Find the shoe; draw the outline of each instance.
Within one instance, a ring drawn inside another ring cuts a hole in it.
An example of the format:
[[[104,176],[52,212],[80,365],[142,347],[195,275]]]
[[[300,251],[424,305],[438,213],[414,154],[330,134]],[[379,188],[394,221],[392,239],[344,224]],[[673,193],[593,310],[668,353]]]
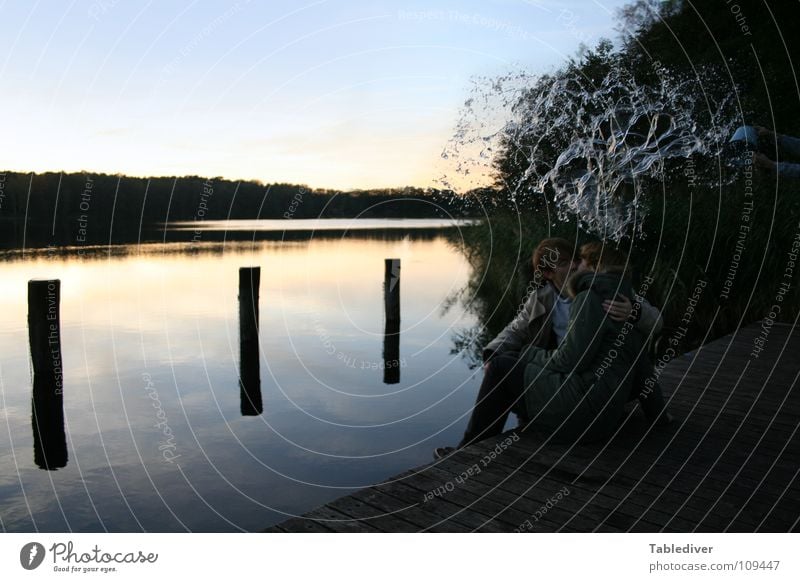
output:
[[[655,422],[655,426],[660,427],[664,427],[670,425],[674,421],[674,417],[666,410],[661,414],[659,416]]]
[[[674,417],[665,409],[663,409],[658,413],[651,417],[646,417],[648,423],[654,426],[659,428],[669,426],[674,421]]]
[[[435,460],[439,460],[444,458],[450,455],[456,451],[456,448],[452,447],[437,447],[434,451],[433,455]]]

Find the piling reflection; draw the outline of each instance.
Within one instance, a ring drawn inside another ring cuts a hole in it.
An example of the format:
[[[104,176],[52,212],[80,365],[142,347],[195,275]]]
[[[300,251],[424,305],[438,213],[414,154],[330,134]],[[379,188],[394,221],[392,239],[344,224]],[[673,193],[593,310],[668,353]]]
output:
[[[34,448],[34,463],[43,470],[54,470],[65,467],[68,459],[65,433],[63,405],[63,375],[60,334],[60,280],[31,280],[28,284],[28,322],[30,351],[33,374],[32,421]]]
[[[242,267],[239,271],[239,311],[240,333],[240,408],[242,416],[257,416],[263,412],[260,378],[259,339],[258,333],[259,321],[259,301],[260,267]]]
[[[400,340],[400,324],[399,320],[386,320],[383,349],[383,357],[384,373],[383,382],[386,384],[396,384],[400,382],[400,358],[399,354]]]
[[[400,360],[399,356],[400,336],[400,259],[385,259],[384,294],[385,318],[384,345],[383,354],[384,376],[383,380],[385,384],[395,384],[400,382]]]

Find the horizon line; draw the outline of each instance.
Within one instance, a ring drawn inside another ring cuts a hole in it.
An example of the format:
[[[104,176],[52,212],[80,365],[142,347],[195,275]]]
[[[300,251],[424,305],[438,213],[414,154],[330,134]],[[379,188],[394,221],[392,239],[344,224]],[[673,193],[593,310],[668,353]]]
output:
[[[144,175],[117,172],[111,173],[105,171],[89,170],[31,170],[9,169],[0,170],[0,175],[13,173],[27,175],[44,175],[48,174],[67,175],[97,175],[138,179],[145,180],[197,178],[207,180],[219,180],[234,183],[252,183],[267,187],[278,185],[285,185],[296,186],[314,191],[342,192],[404,190],[409,189],[446,191],[457,192],[454,189],[430,185],[424,186],[408,184],[400,186],[386,186],[339,188],[314,186],[304,182],[296,182],[280,181],[268,182],[258,178],[233,178],[222,176],[205,176],[200,174]],[[466,190],[489,187],[489,185],[472,187]]]

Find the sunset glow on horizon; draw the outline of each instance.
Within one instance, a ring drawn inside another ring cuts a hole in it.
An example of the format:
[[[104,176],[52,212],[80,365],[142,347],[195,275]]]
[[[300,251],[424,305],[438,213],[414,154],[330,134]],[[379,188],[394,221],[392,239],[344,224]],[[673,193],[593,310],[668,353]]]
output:
[[[6,57],[0,63],[3,91],[0,118],[5,133],[0,170],[31,172],[97,172],[145,177],[194,175],[232,179],[306,184],[314,188],[353,189],[404,187],[442,187],[441,177],[464,188],[480,185],[458,175],[441,154],[452,135],[473,79],[520,69],[543,74],[573,56],[581,44],[593,45],[602,37],[614,37],[613,18],[623,0],[457,2],[453,0],[361,3],[348,0],[319,0],[305,3],[271,2],[267,5],[245,0],[223,6],[188,0],[142,4],[108,0],[77,0],[69,4],[48,0],[33,4],[17,1],[3,3]]]

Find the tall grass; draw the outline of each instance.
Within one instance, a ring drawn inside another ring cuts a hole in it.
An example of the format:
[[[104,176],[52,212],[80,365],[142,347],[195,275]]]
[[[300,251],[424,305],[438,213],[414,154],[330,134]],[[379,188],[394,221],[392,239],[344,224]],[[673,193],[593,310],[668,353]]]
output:
[[[751,195],[747,195],[742,181],[715,190],[695,188],[686,183],[667,185],[659,195],[651,195],[642,237],[623,242],[634,266],[634,281],[650,302],[661,309],[667,330],[684,327],[688,330],[681,343],[684,350],[693,349],[702,343],[732,332],[742,326],[777,314],[776,321],[793,322],[800,311],[799,264],[792,269],[790,253],[800,241],[800,182],[777,185],[773,176],[757,176]],[[561,236],[579,245],[594,238],[578,229],[575,221],[559,221],[547,210],[534,213],[505,210],[497,211],[480,224],[463,229],[454,243],[462,250],[473,268],[473,274],[461,299],[479,318],[481,325],[457,338],[457,345],[462,348],[471,342],[472,358],[479,359],[480,347],[514,317],[532,279],[531,252],[539,240],[552,236]]]

